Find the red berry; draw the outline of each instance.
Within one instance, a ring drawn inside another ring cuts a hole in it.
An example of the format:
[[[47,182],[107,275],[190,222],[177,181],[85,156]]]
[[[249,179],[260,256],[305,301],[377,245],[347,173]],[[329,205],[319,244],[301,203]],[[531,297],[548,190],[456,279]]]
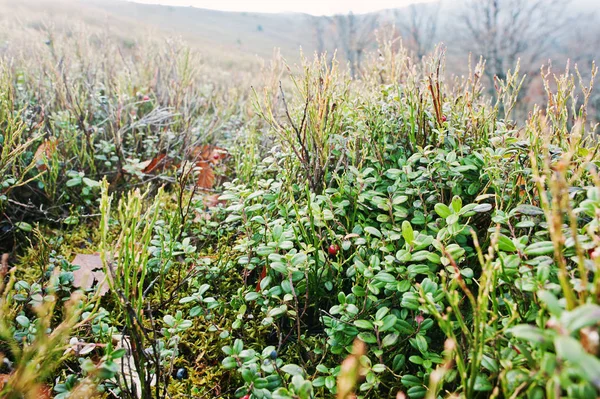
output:
[[[213,155],[213,159],[218,160],[220,158],[220,154],[215,152]]]
[[[442,117],[442,121],[445,122],[447,121],[447,118],[444,114]]]
[[[331,244],[328,248],[328,252],[330,256],[335,256],[338,254],[339,250],[339,246],[336,244]]]
[[[248,394],[244,396],[240,399],[250,399],[250,395]]]
[[[151,98],[147,95],[146,95],[144,96],[143,97],[143,101],[149,101],[150,99]]]

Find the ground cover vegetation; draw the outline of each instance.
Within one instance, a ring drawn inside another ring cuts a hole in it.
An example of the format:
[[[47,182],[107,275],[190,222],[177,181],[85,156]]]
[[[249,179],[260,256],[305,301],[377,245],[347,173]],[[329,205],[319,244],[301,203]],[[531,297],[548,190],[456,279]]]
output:
[[[542,68],[547,101],[531,107],[527,121],[515,122],[511,118],[523,80],[517,65],[496,83],[493,97],[483,85],[485,62],[473,63],[467,76],[454,78],[445,74],[443,46],[422,60],[413,59],[397,38],[380,35],[379,49],[364,59],[359,79],[329,56],[306,56],[301,64],[288,66],[277,56],[261,70],[234,75],[214,74],[206,60],[180,42],[156,38],[129,42],[79,26],[75,29],[38,27],[28,34],[28,46],[5,48],[0,61],[0,242],[2,249],[0,316],[1,397],[12,398],[54,397],[201,398],[421,398],[458,397],[595,398],[600,391],[599,329],[600,315],[600,180],[595,121],[586,114],[594,80],[583,80],[574,65],[561,71]]]

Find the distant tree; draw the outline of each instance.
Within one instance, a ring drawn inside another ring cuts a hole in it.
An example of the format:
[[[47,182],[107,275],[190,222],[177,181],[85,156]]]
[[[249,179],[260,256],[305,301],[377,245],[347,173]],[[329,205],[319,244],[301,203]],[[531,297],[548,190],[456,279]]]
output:
[[[333,22],[337,49],[342,52],[346,60],[350,65],[350,69],[352,77],[356,77],[360,69],[363,55],[366,49],[374,40],[374,35],[378,22],[378,15],[373,13],[358,17],[351,12],[349,14],[343,15],[334,15]]]
[[[439,19],[440,1],[430,4],[413,4],[408,7],[394,10],[394,21],[400,31],[405,45],[416,54],[419,60],[432,50],[437,40],[436,35],[439,23]]]
[[[569,30],[568,40],[565,41],[563,53],[567,55],[572,63],[576,65],[581,76],[586,85],[592,79],[592,75],[598,71],[593,68],[600,63],[600,15],[596,14],[589,14],[581,18],[578,18],[578,23]],[[591,94],[590,103],[588,107],[588,115],[593,122],[600,122],[600,90],[594,89]]]
[[[505,78],[506,71],[513,68],[519,59],[521,59],[521,69],[527,73],[538,69],[541,58],[549,53],[550,49],[556,45],[567,25],[565,9],[569,0],[468,0],[466,5],[456,21],[459,25],[456,30],[462,38],[462,48],[482,56],[486,59],[486,74],[492,82],[494,77]]]
[[[257,31],[259,32],[263,32],[263,28],[262,25],[258,24],[260,25],[257,25]]]
[[[312,25],[317,44],[317,53],[320,54],[324,53],[326,51],[325,44],[325,37],[327,33],[327,28],[331,25],[331,21],[329,17],[323,16],[311,16],[311,25]]]

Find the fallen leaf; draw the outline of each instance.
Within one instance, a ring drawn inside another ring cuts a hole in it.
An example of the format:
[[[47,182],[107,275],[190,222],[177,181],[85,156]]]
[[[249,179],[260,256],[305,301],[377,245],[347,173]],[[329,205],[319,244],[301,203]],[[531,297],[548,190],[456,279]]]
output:
[[[213,169],[207,161],[200,161],[196,163],[196,166],[200,168],[197,181],[196,183],[198,187],[205,189],[211,189],[214,183],[215,177]]]
[[[101,270],[98,270],[93,272],[94,280],[97,282],[98,286],[98,292],[100,296],[104,296],[109,290],[109,285],[107,281],[106,282],[106,277],[105,273]]]
[[[48,169],[47,161],[49,160],[56,151],[57,145],[57,141],[54,137],[50,139],[46,139],[37,149],[34,155],[33,159],[35,162],[38,171],[44,171]]]
[[[168,167],[169,161],[166,157],[166,153],[163,152],[159,154],[151,160],[140,163],[139,165],[142,166],[142,173],[147,174],[151,173],[160,166]]]
[[[73,272],[74,279],[73,286],[87,290],[92,288],[95,281],[100,296],[105,295],[109,289],[103,269],[102,262],[99,254],[77,254],[71,263],[74,265],[79,266],[79,269]]]

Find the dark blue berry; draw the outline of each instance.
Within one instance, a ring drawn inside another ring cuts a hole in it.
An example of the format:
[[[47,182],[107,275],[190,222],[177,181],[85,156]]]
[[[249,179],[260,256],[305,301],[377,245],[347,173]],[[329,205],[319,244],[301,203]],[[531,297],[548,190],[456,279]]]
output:
[[[270,354],[270,358],[273,360],[276,360],[277,358],[277,353],[274,349]]]
[[[176,374],[176,378],[180,380],[185,379],[188,377],[188,373],[186,369],[185,368],[181,368],[177,370]]]

